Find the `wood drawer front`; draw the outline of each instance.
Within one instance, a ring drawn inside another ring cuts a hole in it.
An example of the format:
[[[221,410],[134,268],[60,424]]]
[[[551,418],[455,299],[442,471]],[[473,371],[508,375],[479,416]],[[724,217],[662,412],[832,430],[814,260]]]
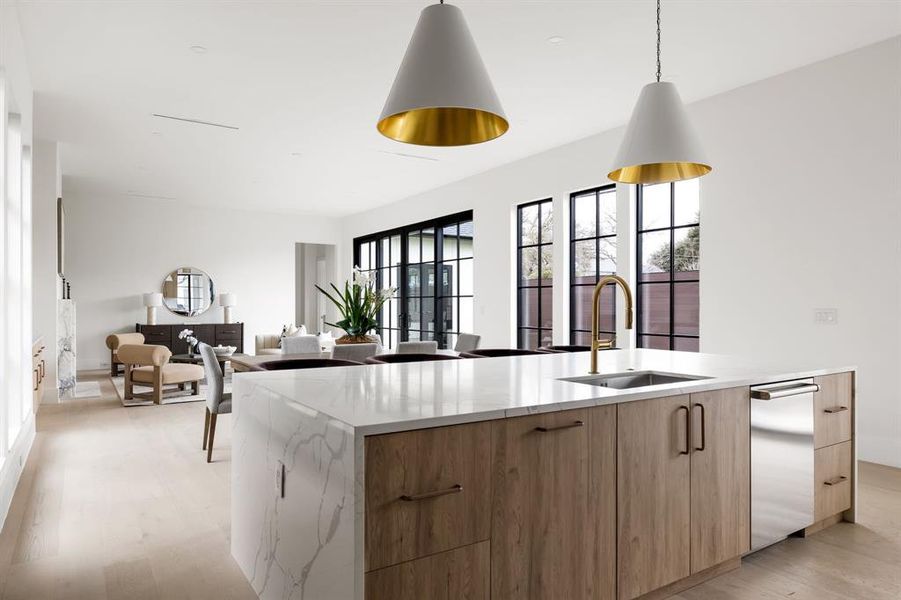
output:
[[[820,448],[850,440],[852,436],[852,373],[841,373],[832,375],[815,378],[815,382],[820,386],[820,391],[814,394],[815,418],[815,447]]]
[[[371,572],[365,574],[365,600],[490,600],[489,565],[489,541],[478,543]]]
[[[850,441],[815,450],[815,521],[817,522],[848,509],[851,507],[851,498],[853,469],[852,460],[852,445]]]
[[[234,340],[242,339],[243,335],[243,330],[241,324],[217,324],[215,327],[215,337],[217,341]]]
[[[490,534],[490,506],[491,490],[489,461],[491,429],[491,422],[478,423],[366,437],[365,445],[365,571],[374,570],[488,539]],[[436,493],[430,497],[421,496]]]
[[[144,335],[146,344],[171,345],[172,340],[170,327],[165,325],[153,326],[148,325],[140,327],[140,332]]]

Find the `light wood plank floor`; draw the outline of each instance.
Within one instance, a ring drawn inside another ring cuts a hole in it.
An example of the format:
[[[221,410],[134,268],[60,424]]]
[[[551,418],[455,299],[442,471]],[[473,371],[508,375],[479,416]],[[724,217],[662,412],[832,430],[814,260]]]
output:
[[[219,427],[213,465],[206,463],[201,449],[203,405],[199,403],[123,409],[109,380],[100,375],[102,397],[43,407],[38,416],[38,433],[4,529],[0,533],[0,599],[238,599],[255,597],[229,554],[229,416]],[[673,597],[682,600],[753,599],[837,600],[841,599],[894,600],[901,598],[901,471],[864,463],[860,467],[860,524],[841,524],[806,539],[790,539],[745,559],[741,568]]]

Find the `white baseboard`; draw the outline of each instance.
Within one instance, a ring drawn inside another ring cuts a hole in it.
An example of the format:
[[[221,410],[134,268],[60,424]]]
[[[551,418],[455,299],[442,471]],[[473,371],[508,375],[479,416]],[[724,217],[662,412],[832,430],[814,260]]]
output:
[[[32,412],[29,419],[24,423],[10,452],[0,465],[0,530],[4,524],[17,486],[32,446],[35,435],[35,416]]]

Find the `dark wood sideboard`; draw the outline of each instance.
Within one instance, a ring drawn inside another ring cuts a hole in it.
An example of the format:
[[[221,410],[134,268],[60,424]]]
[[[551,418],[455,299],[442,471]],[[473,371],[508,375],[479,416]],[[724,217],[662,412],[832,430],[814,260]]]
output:
[[[198,340],[213,346],[220,345],[237,347],[236,353],[243,353],[244,323],[214,324],[160,324],[156,325],[136,324],[135,331],[141,333],[145,336],[145,343],[167,346],[175,354],[185,354],[189,350],[186,342],[178,337],[180,332],[184,329],[191,329]]]

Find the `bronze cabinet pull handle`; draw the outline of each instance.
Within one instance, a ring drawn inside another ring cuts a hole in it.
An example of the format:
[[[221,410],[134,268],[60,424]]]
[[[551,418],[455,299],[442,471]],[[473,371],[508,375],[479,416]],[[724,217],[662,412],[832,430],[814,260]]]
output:
[[[824,410],[825,413],[832,414],[841,412],[849,410],[847,406],[837,406],[835,407],[831,407]]]
[[[401,495],[399,500],[407,502],[423,500],[442,496],[452,494],[463,492],[463,486],[459,484],[456,484],[448,489],[432,491],[413,495]]]
[[[534,431],[541,432],[550,432],[579,427],[583,427],[584,422],[580,420],[577,420],[569,424],[566,424],[557,426],[549,427],[545,427],[541,426],[535,427]]]
[[[838,475],[840,476],[835,477],[824,482],[824,485],[831,486],[836,485],[847,480],[847,476]]]
[[[46,363],[44,359],[43,358],[40,362],[40,375],[42,380],[44,378],[46,373],[45,369]]]
[[[691,438],[690,434],[691,430],[691,411],[689,407],[684,405],[680,405],[678,410],[685,410],[686,415],[685,424],[685,449],[679,452],[680,455],[686,455],[690,454],[691,448]]]
[[[38,391],[39,386],[38,371],[37,369],[33,369],[33,372],[35,376],[34,379],[35,383],[34,384],[33,390],[34,392]]]
[[[696,451],[704,451],[706,448],[706,410],[703,404],[698,403],[693,406],[701,408],[701,446],[693,448]]]

